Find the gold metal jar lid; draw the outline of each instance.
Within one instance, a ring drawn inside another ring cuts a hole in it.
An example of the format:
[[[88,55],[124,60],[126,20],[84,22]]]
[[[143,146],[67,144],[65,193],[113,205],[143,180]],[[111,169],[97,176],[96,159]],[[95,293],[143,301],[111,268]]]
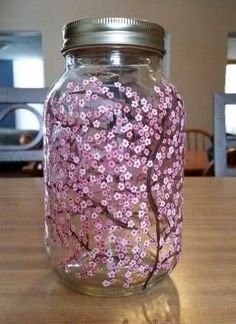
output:
[[[164,43],[164,38],[165,30],[160,25],[140,19],[130,18],[107,17],[105,18],[89,18],[83,19],[66,24],[63,28],[63,39],[64,41],[62,51],[63,55],[74,49],[83,47],[105,45],[136,46],[154,50],[160,53],[161,57],[165,54]]]

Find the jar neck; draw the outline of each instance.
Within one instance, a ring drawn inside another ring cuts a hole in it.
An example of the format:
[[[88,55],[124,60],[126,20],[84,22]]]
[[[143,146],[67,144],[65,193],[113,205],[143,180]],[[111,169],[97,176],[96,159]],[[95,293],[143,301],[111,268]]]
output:
[[[93,66],[96,70],[96,66],[100,68],[101,66],[105,68],[111,67],[116,68],[127,66],[137,67],[139,66],[146,67],[154,72],[156,71],[160,71],[162,58],[157,52],[145,50],[140,48],[105,48],[91,47],[87,49],[81,49],[71,52],[66,55],[66,70],[76,69],[85,66]]]

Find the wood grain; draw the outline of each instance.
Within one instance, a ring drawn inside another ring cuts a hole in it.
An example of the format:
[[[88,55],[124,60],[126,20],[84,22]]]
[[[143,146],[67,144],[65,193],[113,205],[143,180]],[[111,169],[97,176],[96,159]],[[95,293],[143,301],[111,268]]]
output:
[[[184,230],[183,241],[183,252],[179,263],[173,273],[154,288],[142,294],[130,297],[120,298],[100,298],[80,295],[68,289],[59,283],[47,259],[43,242],[43,188],[41,179],[5,179],[0,180],[0,313],[0,323],[133,323],[162,323],[187,324],[236,323],[236,234],[236,178],[186,178],[185,185]]]

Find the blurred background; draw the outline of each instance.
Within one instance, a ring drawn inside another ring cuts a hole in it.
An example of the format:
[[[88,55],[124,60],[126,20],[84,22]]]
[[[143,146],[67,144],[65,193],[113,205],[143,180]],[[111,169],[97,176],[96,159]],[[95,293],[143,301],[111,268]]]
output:
[[[206,153],[205,163],[200,170],[187,170],[186,175],[201,175],[207,165],[213,158],[213,96],[215,92],[230,93],[236,93],[236,0],[202,0],[198,1],[176,0],[169,1],[159,0],[128,0],[124,1],[106,0],[66,0],[40,0],[0,0],[0,87],[41,88],[48,87],[58,79],[64,68],[64,62],[60,50],[62,46],[62,36],[61,31],[63,24],[86,17],[119,16],[142,18],[158,23],[166,29],[166,45],[168,53],[164,63],[164,73],[177,87],[185,100],[187,115],[187,129],[193,132],[194,139],[190,138],[190,142],[195,141],[197,129],[206,133],[201,136],[208,136],[209,142],[204,149]],[[40,128],[40,124],[36,117],[29,111],[19,110],[11,114],[0,123],[1,128],[28,129],[32,131],[29,137]],[[234,103],[226,106],[225,121],[226,133],[236,135],[236,111]],[[42,114],[42,105],[34,105],[35,109]],[[197,159],[194,155],[189,157],[190,162]],[[23,142],[27,142],[28,139],[23,138]]]

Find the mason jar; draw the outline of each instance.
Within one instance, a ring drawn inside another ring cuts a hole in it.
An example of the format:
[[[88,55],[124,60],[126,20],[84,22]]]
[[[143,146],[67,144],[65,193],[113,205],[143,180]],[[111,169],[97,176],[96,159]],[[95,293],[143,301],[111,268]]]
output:
[[[65,72],[50,90],[45,105],[44,126],[45,186],[45,239],[47,252],[53,266],[62,282],[76,291],[87,294],[105,296],[127,295],[143,291],[155,284],[170,272],[178,261],[181,248],[183,190],[184,137],[184,108],[182,99],[174,86],[162,77],[161,65],[164,54],[164,30],[161,26],[144,20],[112,17],[104,18],[84,19],[67,24],[63,30],[64,44],[62,50],[66,63]]]

